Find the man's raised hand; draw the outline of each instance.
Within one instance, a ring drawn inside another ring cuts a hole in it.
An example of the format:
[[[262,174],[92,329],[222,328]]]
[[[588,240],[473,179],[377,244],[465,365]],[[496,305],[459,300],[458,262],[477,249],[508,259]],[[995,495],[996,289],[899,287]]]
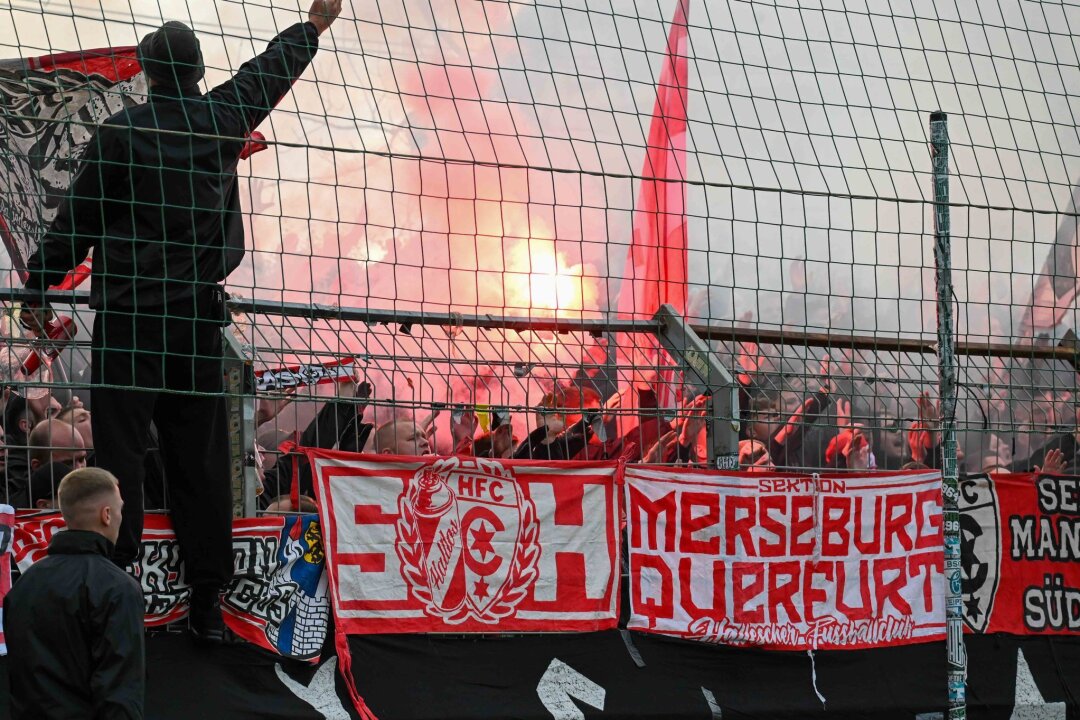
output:
[[[338,17],[342,9],[342,0],[314,0],[309,10],[309,20],[316,28],[319,34],[323,34]]]

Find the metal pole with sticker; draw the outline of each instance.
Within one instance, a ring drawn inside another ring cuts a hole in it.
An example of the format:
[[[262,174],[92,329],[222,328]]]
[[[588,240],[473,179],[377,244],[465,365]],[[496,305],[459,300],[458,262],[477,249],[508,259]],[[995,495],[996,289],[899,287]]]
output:
[[[944,515],[944,554],[946,585],[946,627],[948,714],[950,720],[966,719],[966,649],[964,644],[961,581],[962,577],[956,431],[955,424],[957,397],[952,285],[949,191],[949,140],[946,113],[936,111],[930,115],[930,127],[934,198],[935,259],[937,299],[937,348],[939,377],[940,417],[940,441],[942,449],[942,484]]]

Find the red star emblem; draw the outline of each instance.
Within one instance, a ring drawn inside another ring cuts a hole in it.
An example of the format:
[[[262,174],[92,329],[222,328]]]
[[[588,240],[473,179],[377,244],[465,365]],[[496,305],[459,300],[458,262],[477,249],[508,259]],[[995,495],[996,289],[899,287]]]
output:
[[[473,541],[470,549],[479,552],[481,561],[485,559],[487,553],[495,554],[491,541],[494,537],[494,533],[485,522],[481,521],[472,531]]]
[[[476,582],[474,586],[474,594],[477,599],[483,600],[487,598],[489,594],[488,591],[489,587],[482,577],[481,579]]]

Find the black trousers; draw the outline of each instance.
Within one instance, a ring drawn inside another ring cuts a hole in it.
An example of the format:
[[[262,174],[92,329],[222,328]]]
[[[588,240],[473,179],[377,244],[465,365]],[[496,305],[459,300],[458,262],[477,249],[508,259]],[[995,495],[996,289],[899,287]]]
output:
[[[92,345],[93,375],[91,402],[96,465],[117,475],[124,504],[123,519],[113,560],[122,566],[138,557],[143,529],[145,457],[151,421],[157,426],[172,520],[189,584],[223,587],[232,576],[232,507],[226,400],[223,390],[221,323],[181,316],[124,315],[98,312]]]

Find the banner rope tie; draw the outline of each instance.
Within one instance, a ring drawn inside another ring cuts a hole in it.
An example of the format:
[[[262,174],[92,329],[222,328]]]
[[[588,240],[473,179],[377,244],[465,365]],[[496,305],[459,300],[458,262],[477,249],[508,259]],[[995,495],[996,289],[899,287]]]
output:
[[[823,710],[826,708],[826,699],[819,690],[817,684],[816,661],[814,653],[814,649],[808,649],[807,653],[811,661],[811,676],[813,689],[815,694],[822,704]]]

